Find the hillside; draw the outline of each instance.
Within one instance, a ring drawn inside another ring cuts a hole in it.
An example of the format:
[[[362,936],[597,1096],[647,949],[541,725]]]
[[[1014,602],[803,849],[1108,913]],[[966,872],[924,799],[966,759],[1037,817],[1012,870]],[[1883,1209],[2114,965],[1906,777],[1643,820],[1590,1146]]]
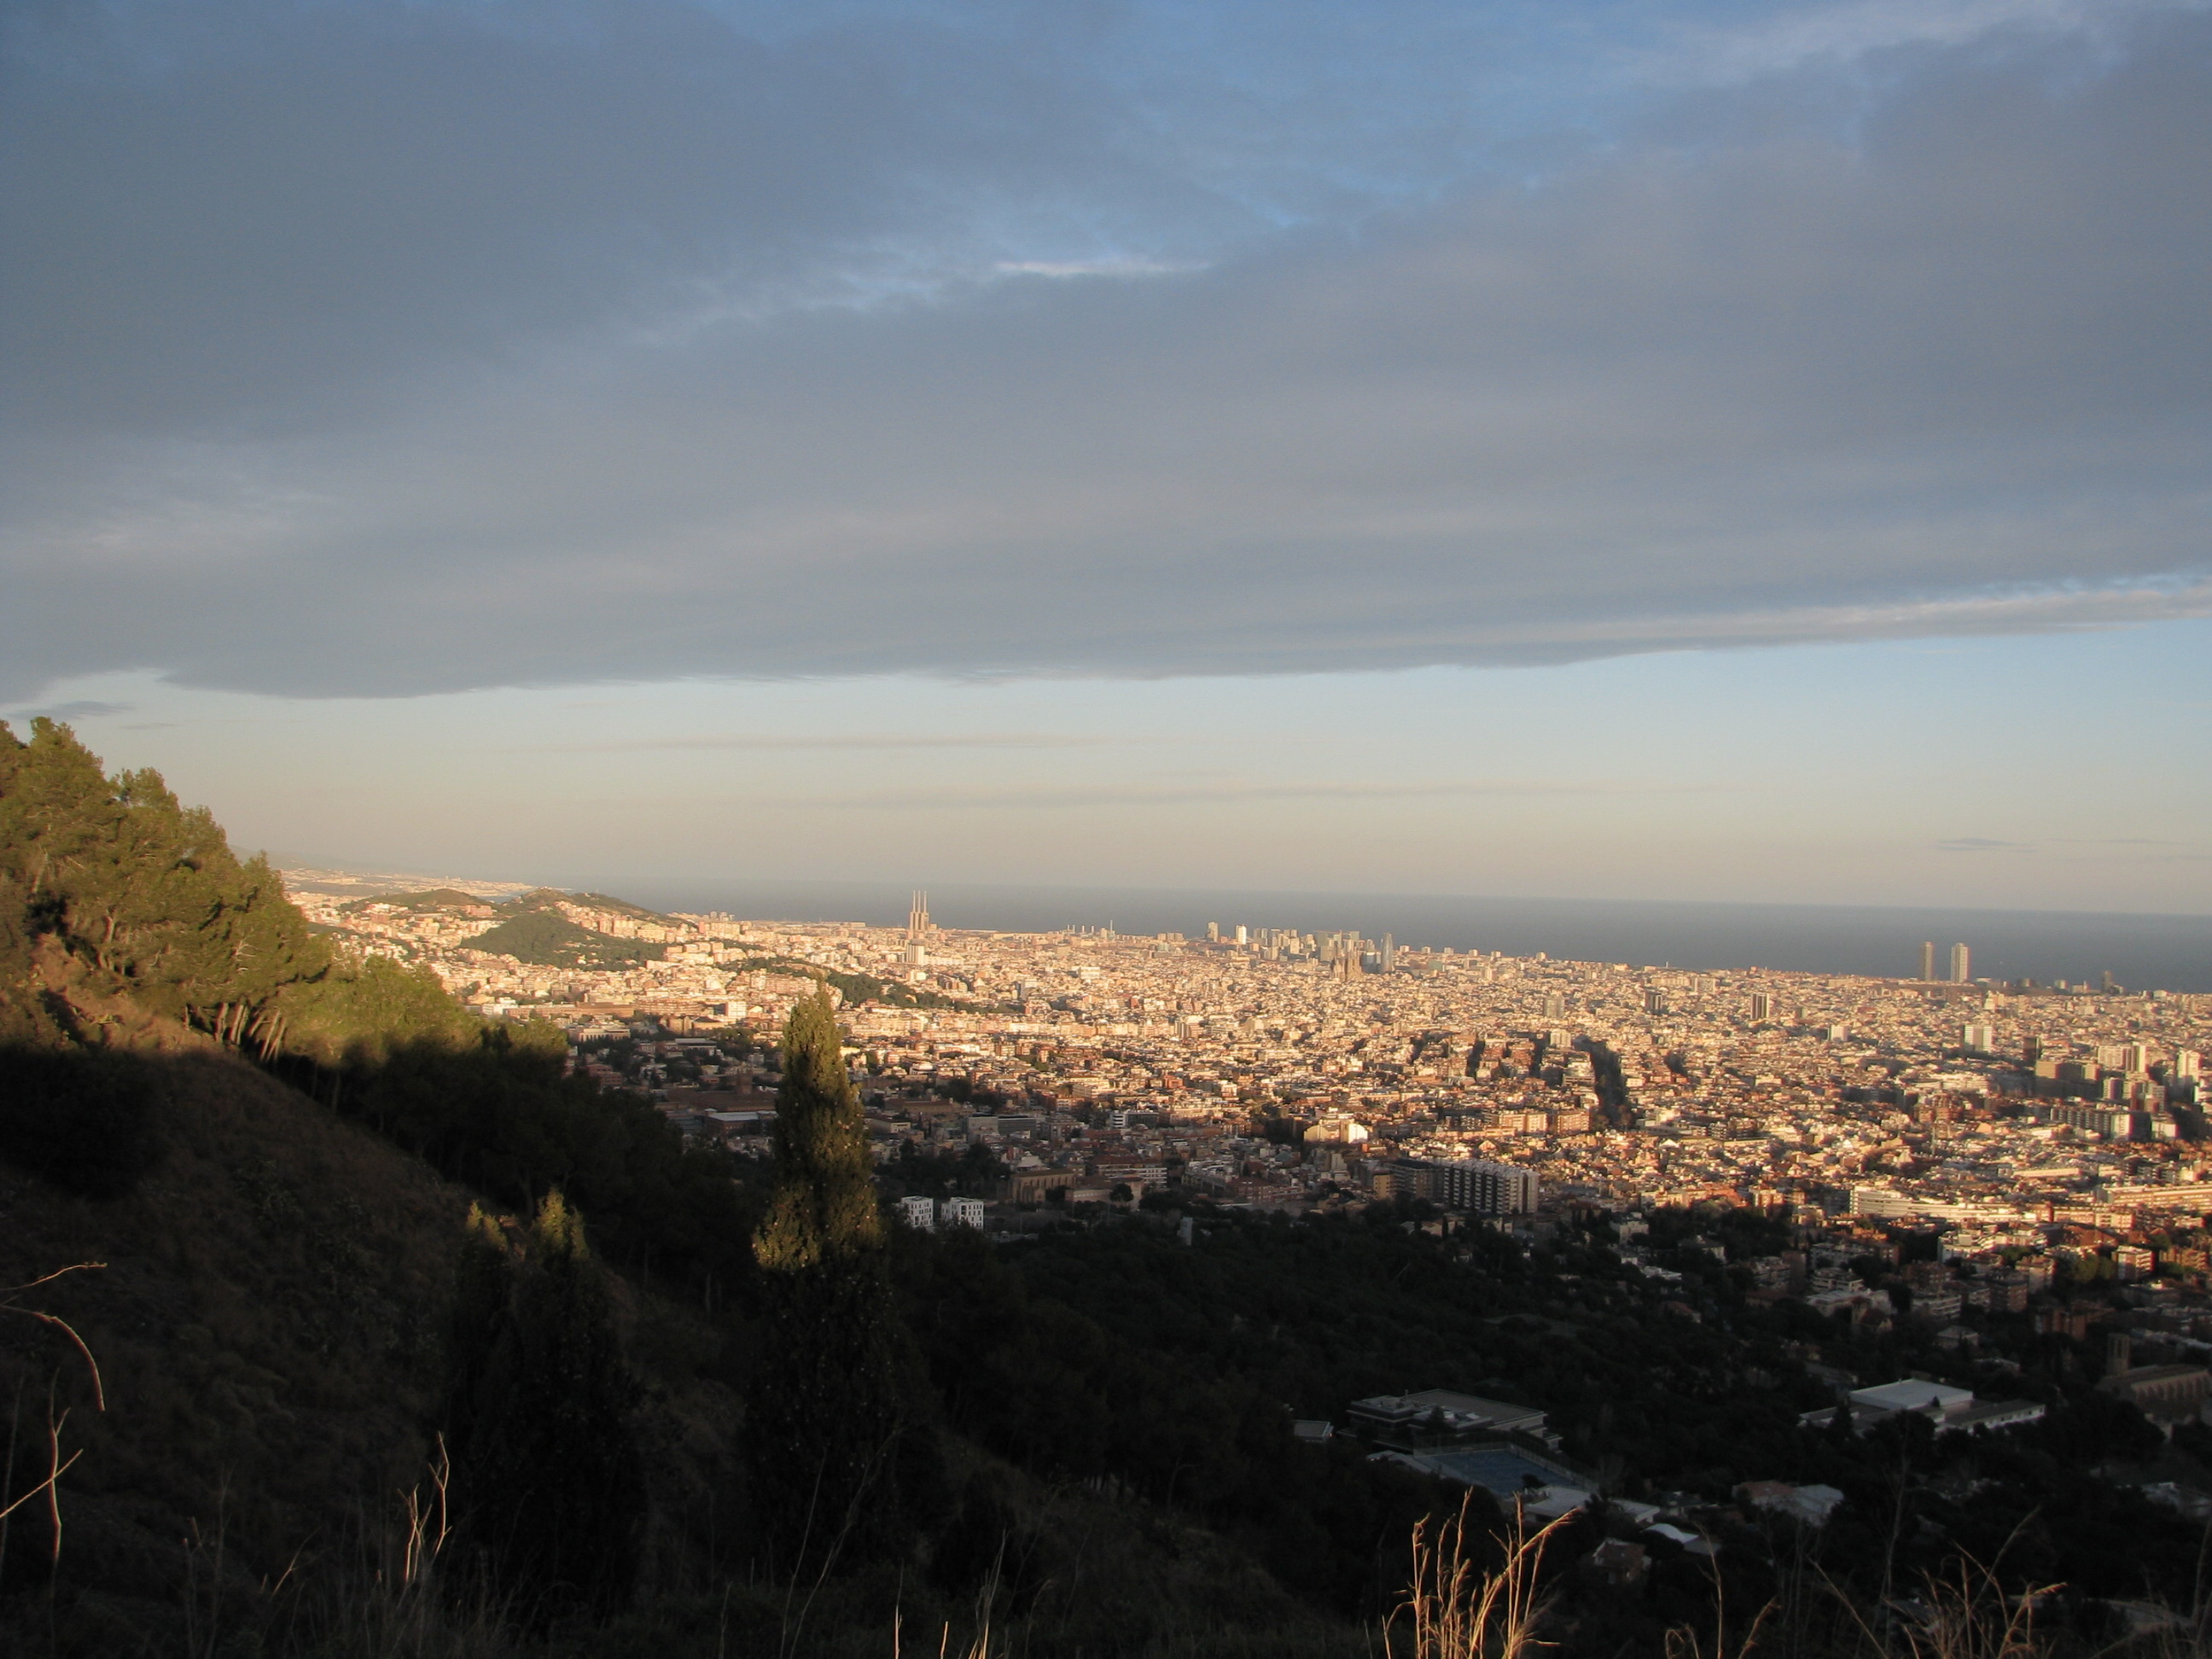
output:
[[[467,942],[470,949],[513,957],[525,964],[605,970],[631,967],[662,957],[664,947],[658,944],[611,936],[579,926],[550,906],[525,908]]]
[[[64,1443],[84,1453],[64,1486],[64,1581],[86,1598],[86,1608],[128,1626],[163,1622],[152,1610],[178,1605],[191,1572],[210,1570],[178,1540],[222,1534],[228,1572],[258,1583],[305,1547],[319,1558],[344,1548],[366,1504],[422,1480],[440,1386],[453,1237],[467,1198],[416,1160],[232,1058],[206,1051],[140,1062],[154,1160],[127,1197],[90,1202],[54,1182],[0,1165],[0,1275],[19,1285],[72,1262],[105,1263],[56,1281],[24,1299],[72,1323],[100,1364],[107,1410],[95,1412],[83,1369],[51,1329],[16,1320],[0,1332],[0,1395],[36,1402],[55,1376],[70,1413]]]
[[[472,1194],[376,1135],[234,1058],[200,1050],[141,1059],[154,1160],[126,1195],[97,1200],[0,1164],[0,1271],[24,1285],[64,1263],[100,1261],[17,1299],[69,1322],[99,1361],[107,1409],[96,1411],[87,1371],[65,1336],[27,1320],[0,1322],[0,1396],[20,1401],[19,1429],[37,1434],[49,1384],[62,1411],[62,1454],[82,1453],[61,1483],[62,1549],[53,1562],[46,1518],[16,1516],[0,1620],[0,1650],[98,1655],[172,1652],[193,1627],[223,1637],[227,1651],[353,1652],[373,1629],[410,1618],[443,1644],[404,1651],[536,1653],[539,1643],[410,1601],[386,1583],[405,1559],[408,1494],[432,1502],[455,1303],[456,1248]],[[1047,1485],[960,1437],[946,1437],[937,1473],[930,1562],[902,1597],[909,1628],[969,1619],[973,1587],[998,1573],[1008,1589],[998,1616],[1054,1651],[1139,1652],[1171,1640],[1178,1651],[1322,1656],[1354,1652],[1352,1632],[1304,1607],[1236,1545],[1141,1501]],[[557,1651],[719,1655],[783,1652],[792,1613],[782,1591],[749,1583],[744,1562],[756,1533],[744,1498],[736,1327],[623,1278],[614,1279],[622,1340],[638,1389],[631,1422],[649,1492],[636,1605],[597,1635],[571,1628]],[[878,1652],[895,1611],[883,1584],[863,1576],[813,1611],[804,1652]]]
[[[675,918],[612,896],[586,890],[570,893],[550,889],[526,896],[525,902],[542,898],[550,902],[563,902],[586,909],[599,911],[630,921],[672,928],[681,927]]]
[[[362,912],[374,907],[416,913],[442,912],[466,915],[488,917],[496,914],[489,900],[449,886],[421,890],[379,895],[354,900],[340,907],[346,912]]]

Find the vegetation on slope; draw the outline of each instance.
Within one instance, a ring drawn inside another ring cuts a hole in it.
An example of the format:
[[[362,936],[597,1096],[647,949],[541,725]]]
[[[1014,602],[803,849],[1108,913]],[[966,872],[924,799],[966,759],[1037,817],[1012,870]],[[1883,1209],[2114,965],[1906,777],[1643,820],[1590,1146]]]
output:
[[[847,1070],[829,996],[820,992],[793,1007],[786,1033],[774,1136],[775,1184],[756,1238],[763,1339],[752,1402],[750,1446],[757,1496],[764,1503],[809,1519],[797,1539],[775,1540],[785,1571],[821,1570],[852,1546],[876,1554],[896,1544],[902,1532],[900,1452],[917,1437],[908,1404],[918,1391],[904,1388],[890,1293],[884,1219],[876,1188],[861,1105]]]
[[[449,1239],[464,1208],[459,1194],[375,1136],[338,1121],[237,1060],[205,1052],[139,1059],[137,1075],[149,1156],[129,1199],[93,1202],[19,1164],[0,1172],[0,1282],[20,1285],[69,1262],[103,1264],[43,1287],[34,1305],[73,1324],[100,1364],[106,1409],[56,1331],[26,1321],[0,1323],[0,1399],[12,1402],[18,1444],[44,1435],[52,1387],[61,1447],[83,1455],[68,1476],[55,1519],[34,1508],[11,1517],[0,1583],[20,1592],[48,1586],[83,1645],[124,1653],[172,1626],[197,1577],[218,1603],[298,1553],[302,1573],[339,1565],[358,1534],[356,1505],[419,1483],[432,1449],[424,1428],[436,1401]],[[49,1609],[20,1602],[0,1624],[0,1645],[34,1653],[21,1621],[40,1622]]]
[[[665,946],[635,939],[617,938],[585,928],[549,906],[523,908],[468,942],[468,948],[511,957],[526,964],[605,971],[632,968],[662,957]]]
[[[263,857],[240,862],[205,809],[184,809],[154,771],[124,774],[111,781],[66,728],[40,719],[26,744],[0,724],[0,1038],[58,1038],[72,1033],[71,1003],[126,999],[135,1011],[237,1042],[249,1038],[270,1044],[282,1034],[283,992],[327,971],[328,960]]]
[[[415,914],[446,914],[476,915],[490,909],[487,900],[454,888],[436,888],[415,891],[379,895],[353,900],[339,907],[341,912],[359,914],[375,909],[395,909]]]
[[[557,1190],[546,1195],[528,1232],[513,1244],[495,1220],[471,1207],[453,1319],[444,1423],[453,1471],[448,1498],[455,1528],[453,1565],[477,1583],[524,1629],[542,1630],[562,1617],[603,1615],[627,1605],[635,1589],[646,1494],[632,1413],[637,1389],[623,1358],[605,1274],[592,1259],[581,1218]]]

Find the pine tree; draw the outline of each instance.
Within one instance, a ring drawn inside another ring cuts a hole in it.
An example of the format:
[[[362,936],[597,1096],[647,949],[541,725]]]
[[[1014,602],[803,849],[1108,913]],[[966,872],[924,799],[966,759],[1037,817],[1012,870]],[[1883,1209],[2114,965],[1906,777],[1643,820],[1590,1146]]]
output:
[[[885,1243],[860,1103],[848,1075],[826,988],[793,1006],[782,1038],[783,1070],[773,1139],[776,1185],[754,1244],[763,1281],[763,1346],[747,1404],[756,1511],[763,1520],[765,1553],[779,1571],[830,1565],[848,1551],[878,1547],[896,1534],[898,1509],[895,1475],[903,1416]]]
[[[459,1558],[471,1568],[459,1585],[465,1594],[482,1589],[521,1626],[539,1631],[558,1618],[607,1613],[625,1603],[635,1584],[644,1498],[637,1449],[628,1417],[636,1393],[623,1358],[605,1275],[591,1257],[581,1219],[556,1189],[544,1200],[519,1261],[495,1223],[472,1209],[459,1267],[447,1419]]]
[[[240,862],[205,809],[185,809],[150,769],[108,778],[67,727],[40,718],[26,744],[0,724],[0,899],[12,912],[4,932],[19,938],[52,934],[106,989],[126,992],[144,1008],[195,1024],[234,1044],[258,1036],[265,1051],[277,1044],[276,1000],[287,986],[326,973],[330,959],[263,858]],[[0,962],[14,983],[21,973],[13,962]]]

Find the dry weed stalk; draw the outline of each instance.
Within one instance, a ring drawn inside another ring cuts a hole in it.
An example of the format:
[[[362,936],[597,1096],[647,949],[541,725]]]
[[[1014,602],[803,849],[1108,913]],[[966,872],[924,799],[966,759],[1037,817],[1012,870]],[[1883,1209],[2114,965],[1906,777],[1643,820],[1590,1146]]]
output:
[[[1885,1629],[1878,1632],[1847,1593],[1829,1580],[1829,1587],[1844,1604],[1873,1651],[1889,1659],[2039,1659],[2050,1648],[2034,1632],[2034,1613],[2042,1598],[2063,1587],[2055,1583],[2033,1587],[2015,1594],[2005,1589],[1995,1566],[1962,1554],[1942,1574],[1931,1571],[1923,1575],[1920,1595],[1884,1602],[1880,1611]]]
[[[2034,1632],[2034,1613],[2040,1598],[2057,1586],[2041,1586],[2013,1596],[2005,1591],[1994,1571],[1966,1557],[1955,1563],[1956,1579],[1929,1573],[1924,1578],[1925,1591],[1917,1605],[1901,1608],[1895,1626],[1911,1659],[2033,1659],[2042,1650]]]
[[[16,1510],[40,1497],[44,1497],[52,1540],[50,1565],[58,1563],[64,1537],[59,1497],[59,1479],[83,1455],[82,1448],[63,1456],[61,1435],[70,1412],[57,1407],[58,1373],[49,1382],[46,1427],[48,1467],[45,1476],[29,1489],[12,1497],[21,1410],[20,1389],[11,1421],[4,1474],[0,1474],[0,1557],[5,1554],[9,1520]],[[19,1314],[63,1333],[82,1357],[92,1383],[95,1409],[106,1412],[104,1382],[95,1357],[73,1326],[58,1316],[20,1303],[15,1297],[74,1273],[104,1268],[104,1262],[82,1262],[57,1269],[34,1280],[0,1291],[0,1312]]]
[[[1458,1515],[1432,1526],[1433,1517],[1424,1517],[1413,1533],[1413,1579],[1405,1599],[1384,1623],[1385,1650],[1396,1656],[1399,1631],[1409,1632],[1413,1644],[1405,1659],[1522,1659],[1541,1644],[1534,1633],[1548,1601],[1537,1584],[1542,1557],[1553,1534],[1568,1518],[1562,1516],[1531,1534],[1517,1509],[1510,1530],[1496,1536],[1504,1558],[1496,1571],[1483,1571],[1478,1564],[1468,1530],[1472,1492],[1464,1498]]]
[[[38,1309],[24,1306],[14,1298],[76,1272],[104,1269],[106,1262],[79,1262],[56,1270],[26,1284],[0,1291],[0,1311],[21,1315],[60,1330],[74,1345],[85,1363],[94,1387],[96,1409],[105,1412],[106,1407],[103,1380],[95,1358],[76,1329],[62,1318]]]
[[[1713,1632],[1710,1647],[1689,1625],[1677,1626],[1667,1631],[1663,1643],[1666,1659],[1746,1659],[1758,1643],[1764,1625],[1778,1606],[1778,1599],[1771,1599],[1759,1610],[1741,1638],[1731,1645],[1728,1633],[1728,1616],[1724,1583],[1716,1561],[1709,1567],[1714,1591]]]
[[[992,1650],[992,1618],[1002,1577],[1006,1542],[1003,1536],[997,1558],[977,1593],[975,1632],[960,1659],[990,1659]],[[903,1612],[895,1608],[893,1620],[893,1659],[902,1659]],[[937,1659],[953,1659],[950,1652],[951,1624],[949,1620],[942,1622]]]
[[[450,1457],[442,1432],[436,1437],[437,1458],[428,1468],[434,1498],[425,1501],[419,1484],[404,1494],[409,1531],[403,1548],[400,1578],[403,1587],[413,1587],[425,1581],[450,1535],[448,1498],[451,1474]]]

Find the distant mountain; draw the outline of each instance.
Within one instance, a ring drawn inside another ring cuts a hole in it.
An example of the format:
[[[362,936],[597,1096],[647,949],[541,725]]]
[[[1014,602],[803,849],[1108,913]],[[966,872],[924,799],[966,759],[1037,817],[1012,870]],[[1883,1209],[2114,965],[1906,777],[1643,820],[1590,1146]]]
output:
[[[346,913],[359,913],[375,908],[393,908],[413,913],[449,913],[464,915],[490,917],[497,914],[486,897],[447,885],[420,891],[385,894],[353,900],[339,908]]]
[[[372,872],[329,866],[290,855],[271,854],[288,890],[335,897],[404,895],[428,889],[449,889],[465,891],[483,899],[507,899],[531,890],[531,884],[486,880],[451,875],[434,876],[421,872]]]

